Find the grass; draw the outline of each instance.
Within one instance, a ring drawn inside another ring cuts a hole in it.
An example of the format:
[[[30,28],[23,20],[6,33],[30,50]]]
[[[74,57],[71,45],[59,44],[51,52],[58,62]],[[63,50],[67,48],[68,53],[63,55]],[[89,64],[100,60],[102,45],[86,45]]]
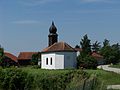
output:
[[[39,75],[43,74],[50,75],[60,75],[69,73],[69,72],[73,70],[54,70],[42,69],[38,68],[38,69],[31,67],[22,67],[21,69],[26,72],[30,74],[34,74],[34,75],[38,74]]]
[[[120,68],[120,63],[118,64],[109,66],[115,68]]]
[[[31,67],[26,67],[16,68],[12,67],[10,68],[6,68],[2,69],[1,67],[0,72],[0,90],[63,90],[77,87],[77,86],[81,85],[81,81],[82,81],[87,77],[88,77],[86,72],[79,70],[74,70],[70,69],[66,70],[48,70],[42,69],[38,68],[40,69],[33,67],[35,68]],[[19,83],[19,87],[18,85]]]
[[[98,85],[99,83],[97,90],[106,90],[108,84],[109,85],[120,85],[120,75],[112,72],[109,72],[101,70],[84,70],[89,74],[96,74],[96,76],[99,82]]]
[[[82,84],[84,81],[86,77],[88,81],[91,80],[89,76],[92,76],[93,74],[93,78],[95,75],[97,81],[95,87],[97,88],[94,90],[106,90],[108,84],[109,85],[120,85],[120,75],[112,72],[108,72],[103,70],[84,70],[84,71],[71,69],[65,70],[50,70],[42,69],[35,67],[31,67],[27,66],[29,67],[22,67],[17,69],[23,70],[22,71],[27,73],[27,77],[26,77],[28,81],[28,85],[27,88],[28,86],[33,84],[33,87],[36,86],[39,88],[38,86],[42,85],[44,85],[42,86],[47,85],[48,88],[50,84],[51,85],[55,84],[62,85],[64,86],[65,85],[69,87],[73,89],[74,87],[78,87],[79,88],[78,86],[82,85]],[[43,84],[43,81],[44,81],[45,84]],[[49,83],[48,86],[46,83]],[[67,82],[65,81],[68,80]],[[42,83],[40,83],[41,81]],[[91,90],[93,90],[92,88]],[[14,69],[13,70],[14,72]],[[89,87],[89,84],[88,85]]]
[[[83,70],[88,73],[89,77],[91,75],[95,75],[96,76],[98,80],[97,79],[98,83],[98,87],[97,85],[96,90],[106,90],[108,84],[109,85],[120,85],[120,75],[112,72],[108,72],[103,70],[98,70],[100,69],[96,70]],[[47,75],[45,74],[50,75],[54,75],[52,76],[56,75],[60,75],[63,74],[64,75],[71,71],[74,71],[72,70],[51,70],[37,69],[32,68],[32,70],[30,67],[27,67],[23,68],[23,70],[34,75],[38,74],[41,75],[39,74]]]

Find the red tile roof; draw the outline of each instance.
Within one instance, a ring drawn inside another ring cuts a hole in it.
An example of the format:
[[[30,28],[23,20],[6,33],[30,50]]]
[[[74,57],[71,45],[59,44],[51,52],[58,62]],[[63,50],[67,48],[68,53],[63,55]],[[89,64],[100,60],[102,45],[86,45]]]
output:
[[[66,52],[64,51],[71,52],[75,52],[76,50],[66,43],[64,42],[57,42],[59,43],[54,43],[54,44],[42,50],[44,51],[41,52],[58,52],[63,51]]]
[[[32,59],[32,55],[38,53],[36,52],[20,52],[19,57],[18,55],[18,60],[25,60]]]
[[[92,55],[93,57],[98,58],[103,58],[103,56],[95,52],[93,52]]]
[[[17,62],[17,57],[14,55],[10,53],[6,52],[4,52],[5,56],[16,62]]]

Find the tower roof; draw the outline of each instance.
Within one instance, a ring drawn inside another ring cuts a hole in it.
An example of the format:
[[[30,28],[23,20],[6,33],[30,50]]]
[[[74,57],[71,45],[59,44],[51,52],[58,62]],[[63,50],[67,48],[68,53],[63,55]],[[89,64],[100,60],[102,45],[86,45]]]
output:
[[[57,30],[56,26],[55,26],[53,21],[52,20],[52,25],[50,26],[49,31],[51,33],[56,34]]]
[[[76,52],[76,50],[66,43],[64,42],[57,42],[59,43],[54,43],[54,44],[42,50],[44,51],[42,51],[43,53],[48,52]]]

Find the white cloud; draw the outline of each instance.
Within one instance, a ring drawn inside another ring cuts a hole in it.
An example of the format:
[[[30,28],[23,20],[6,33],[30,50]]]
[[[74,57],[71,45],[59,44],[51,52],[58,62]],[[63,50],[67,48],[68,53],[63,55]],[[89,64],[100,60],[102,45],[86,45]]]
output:
[[[13,21],[10,23],[17,24],[34,24],[41,23],[39,21],[31,20],[22,20],[18,21]]]
[[[62,0],[20,0],[22,1],[18,1],[21,3],[28,6],[35,6],[48,3],[54,2],[58,2]]]

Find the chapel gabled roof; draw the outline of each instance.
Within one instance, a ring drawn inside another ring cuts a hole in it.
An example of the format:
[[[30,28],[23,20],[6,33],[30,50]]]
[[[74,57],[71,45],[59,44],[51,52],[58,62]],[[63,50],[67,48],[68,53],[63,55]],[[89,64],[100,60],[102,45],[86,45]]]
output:
[[[44,49],[43,49],[42,53],[49,52],[76,52],[76,50],[66,43],[64,42],[57,42],[59,43],[54,43],[54,44]]]
[[[37,52],[20,52],[19,57],[18,55],[18,60],[25,60],[32,59],[32,55],[35,54],[37,54]]]

